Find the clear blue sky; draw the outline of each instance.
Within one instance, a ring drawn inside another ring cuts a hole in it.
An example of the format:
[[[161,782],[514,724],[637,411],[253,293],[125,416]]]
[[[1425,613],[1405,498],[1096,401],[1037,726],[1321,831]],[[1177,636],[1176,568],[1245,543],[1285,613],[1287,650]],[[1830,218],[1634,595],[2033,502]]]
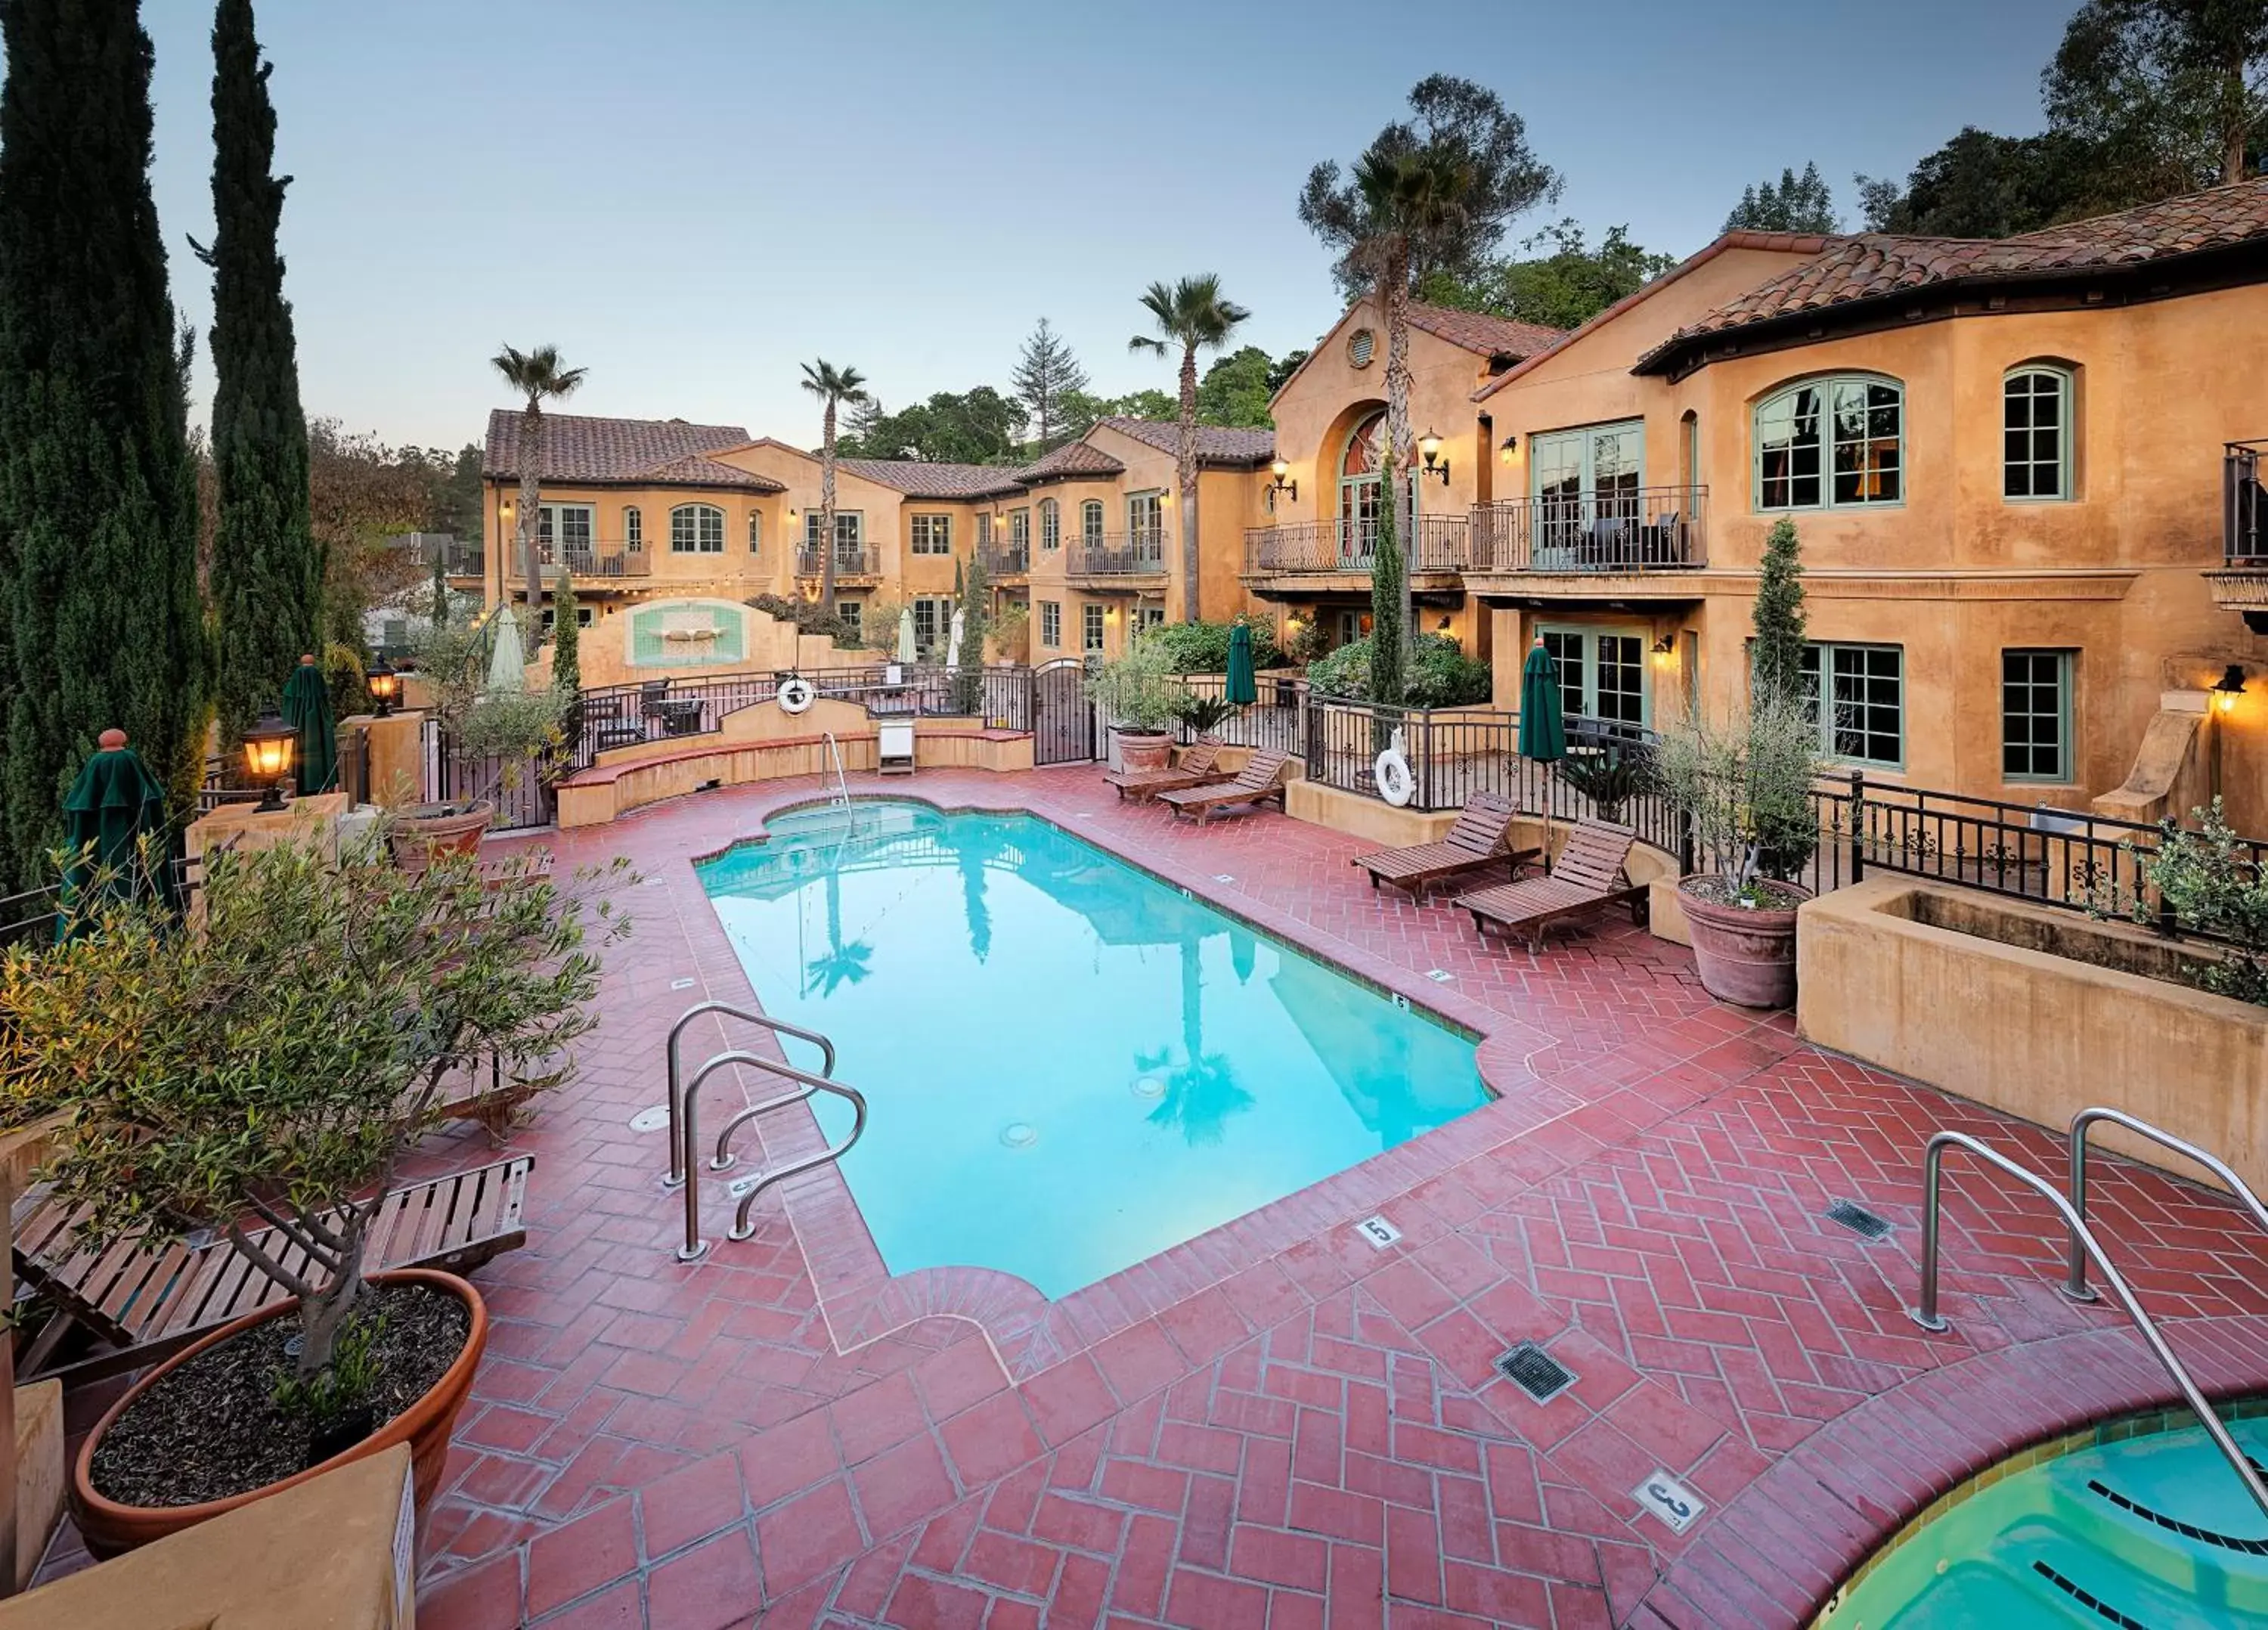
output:
[[[1103,393],[1171,384],[1167,364],[1126,354],[1149,280],[1211,269],[1255,315],[1241,336],[1276,352],[1310,343],[1337,313],[1325,254],[1295,218],[1295,194],[1313,162],[1356,154],[1424,74],[1445,69],[1489,84],[1525,117],[1535,149],[1566,178],[1562,209],[1595,232],[1624,222],[1643,245],[1686,254],[1708,240],[1746,182],[1815,159],[1850,215],[1852,172],[1899,173],[1965,122],[2016,134],[2038,128],[2037,77],[2074,0],[1913,0],[1897,8],[1678,0],[1388,7],[1331,0],[1298,7],[1163,0],[1139,7],[843,0],[788,6],[710,0],[263,0],[258,14],[281,119],[279,166],[295,176],[284,225],[306,407],[394,440],[460,445],[504,401],[485,363],[499,344],[554,343],[590,372],[574,410],[734,423],[802,442],[817,439],[816,412],[796,386],[799,361],[818,356],[862,369],[887,405],[1005,378],[1022,335],[1044,313],[1067,335]],[[210,4],[148,0],[157,56],[157,192],[180,306],[202,327],[210,286],[183,239],[210,232]]]

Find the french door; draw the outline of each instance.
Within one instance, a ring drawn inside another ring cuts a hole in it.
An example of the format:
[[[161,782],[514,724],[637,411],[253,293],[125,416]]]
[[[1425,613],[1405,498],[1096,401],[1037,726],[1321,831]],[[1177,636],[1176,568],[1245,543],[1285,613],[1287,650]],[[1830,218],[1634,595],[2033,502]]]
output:
[[[1534,530],[1530,542],[1539,564],[1572,564],[1584,541],[1596,533],[1602,523],[1637,522],[1640,510],[1639,490],[1643,479],[1643,424],[1639,420],[1535,435],[1531,441]]]
[[[1545,626],[1540,632],[1558,671],[1565,714],[1646,727],[1651,724],[1651,701],[1646,660],[1646,636],[1640,631]]]

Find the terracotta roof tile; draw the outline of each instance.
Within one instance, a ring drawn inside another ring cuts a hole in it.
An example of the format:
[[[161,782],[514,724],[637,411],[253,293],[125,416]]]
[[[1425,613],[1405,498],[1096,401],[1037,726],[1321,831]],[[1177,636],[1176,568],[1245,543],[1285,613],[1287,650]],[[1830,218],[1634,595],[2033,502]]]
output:
[[[1018,478],[1025,483],[1079,476],[1108,476],[1123,473],[1124,464],[1081,439],[1061,446],[1017,472]]]
[[[759,492],[781,492],[786,490],[784,484],[771,478],[697,454],[689,454],[638,472],[636,478],[663,486],[680,485],[739,488]]]
[[[1408,306],[1410,325],[1478,355],[1523,359],[1559,341],[1566,332],[1557,328],[1414,301]]]
[[[931,499],[969,499],[1017,490],[1019,471],[1002,466],[846,458],[837,460],[839,468],[917,498]]]
[[[662,467],[696,455],[747,444],[750,437],[742,426],[693,424],[681,420],[652,420],[545,413],[544,479],[552,481],[627,482],[644,477]],[[520,409],[497,409],[490,415],[483,465],[484,476],[506,479],[518,477]],[[740,470],[726,477],[704,478],[705,484],[760,484],[771,490],[777,484]]]
[[[1197,428],[1198,460],[1204,463],[1255,466],[1269,461],[1274,457],[1275,441],[1273,430],[1200,425]],[[1098,423],[1166,453],[1178,454],[1180,431],[1178,422],[1110,416]]]

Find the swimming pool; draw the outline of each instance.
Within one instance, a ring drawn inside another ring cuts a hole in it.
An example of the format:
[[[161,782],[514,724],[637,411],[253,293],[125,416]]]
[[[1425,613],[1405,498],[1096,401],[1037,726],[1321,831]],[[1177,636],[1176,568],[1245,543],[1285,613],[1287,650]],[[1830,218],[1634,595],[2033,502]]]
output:
[[[1879,1555],[1816,1622],[1815,1630],[1921,1630],[1925,1626],[1984,1626],[1995,1630],[2220,1627],[2268,1625],[2268,1524],[2200,1427],[2183,1415],[2108,1424],[2080,1441],[2029,1452],[1974,1480]],[[2255,1461],[2268,1456],[2268,1424],[2248,1405],[2229,1429]]]
[[[841,1169],[892,1273],[956,1264],[1002,1270],[1057,1298],[1349,1167],[1486,1103],[1472,1040],[1031,815],[943,813],[923,804],[865,801],[775,816],[768,837],[702,863],[697,872],[752,985],[770,1014],[829,1034],[838,1047],[837,1077],[867,1094],[871,1120]],[[848,1131],[849,1107],[822,1099],[816,1110],[830,1137]]]

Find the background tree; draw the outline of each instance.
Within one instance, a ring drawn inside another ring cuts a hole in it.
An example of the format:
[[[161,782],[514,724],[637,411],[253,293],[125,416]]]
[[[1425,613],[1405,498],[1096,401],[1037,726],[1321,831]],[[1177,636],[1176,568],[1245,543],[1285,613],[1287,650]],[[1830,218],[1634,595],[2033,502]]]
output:
[[[276,241],[288,178],[272,174],[276,120],[266,85],[272,65],[261,63],[251,0],[219,0],[213,30],[215,158],[212,181],[217,230],[210,248],[192,245],[214,274],[215,321],[210,337],[217,381],[210,421],[217,511],[210,575],[214,633],[214,697],[225,754],[276,695],[300,653],[319,648],[325,562],[311,529],[308,437],[299,395],[292,314],[283,291],[284,265]]]
[[[1573,328],[1635,291],[1677,263],[1671,254],[1648,251],[1629,240],[1626,225],[1611,226],[1596,249],[1587,247],[1581,226],[1568,217],[1523,240],[1524,257],[1489,260],[1466,275],[1438,269],[1420,286],[1420,298],[1432,303],[1564,328]]]
[[[847,433],[838,429],[837,456],[972,464],[1021,462],[1023,454],[1017,437],[1025,419],[1020,405],[987,385],[962,393],[943,392],[893,413],[871,400],[845,399]]]
[[[205,711],[205,638],[197,587],[197,478],[186,430],[188,336],[178,332],[148,173],[151,155],[151,47],[132,0],[14,0],[0,9],[0,47],[8,68],[0,95],[0,705],[5,705],[5,754],[0,754],[0,867],[16,889],[50,881],[45,853],[60,837],[60,798],[102,728],[120,726],[188,809],[201,764]]]
[[[2099,156],[2098,173],[2110,196],[2104,208],[2117,208],[2245,178],[2249,154],[2268,108],[2263,77],[2268,76],[2268,4],[2260,0],[2087,0],[2069,22],[2055,55],[2042,75],[2043,98],[2052,130],[2082,140]]]
[[[580,693],[579,653],[579,623],[571,570],[563,566],[557,573],[553,603],[555,608],[552,660],[553,687],[571,704]]]
[[[1818,172],[1815,163],[1808,163],[1800,175],[1786,168],[1778,182],[1769,181],[1746,188],[1740,202],[1727,218],[1722,231],[1742,230],[1829,234],[1841,230],[1830,188]]]
[[[1513,217],[1557,192],[1557,177],[1529,149],[1522,121],[1486,88],[1454,77],[1436,74],[1421,81],[1410,94],[1412,120],[1387,126],[1357,160],[1344,183],[1336,163],[1326,161],[1313,168],[1300,196],[1300,218],[1339,254],[1334,273],[1350,299],[1374,291],[1383,309],[1388,332],[1388,446],[1394,468],[1406,470],[1416,454],[1409,419],[1408,307],[1412,291],[1439,270],[1466,274],[1494,250]],[[1411,535],[1410,493],[1398,479],[1388,497],[1399,540]],[[1408,622],[1405,578],[1402,621]]]
[[[1271,364],[1267,384],[1270,395],[1282,388],[1312,353],[1308,349],[1300,348],[1288,351]]]
[[[821,461],[822,477],[821,521],[822,558],[821,601],[823,611],[834,612],[836,599],[836,510],[838,411],[843,405],[865,400],[865,378],[854,368],[838,368],[822,359],[803,365],[802,387],[821,399],[823,404]]]
[[[1918,162],[1903,185],[1890,179],[1856,177],[1864,223],[1870,231],[1951,237],[1999,238],[2033,231],[2090,212],[2101,191],[2091,146],[2068,133],[2051,131],[2030,137],[2004,137],[1971,126]]]
[[[1219,277],[1211,273],[1183,278],[1176,284],[1154,282],[1140,299],[1160,330],[1156,336],[1135,336],[1129,340],[1129,350],[1169,356],[1177,346],[1181,352],[1177,475],[1182,537],[1183,620],[1193,623],[1200,619],[1197,438],[1198,377],[1197,358],[1200,350],[1219,350],[1250,313],[1222,296]]]
[[[1248,344],[1216,359],[1205,372],[1197,387],[1197,414],[1201,424],[1230,427],[1273,428],[1268,404],[1275,388],[1270,382],[1275,366],[1265,350]]]
[[[1784,518],[1775,523],[1766,538],[1753,611],[1752,686],[1756,698],[1797,699],[1803,693],[1803,659],[1806,649],[1806,616],[1799,536],[1793,521]]]
[[[1062,438],[1062,399],[1069,393],[1086,391],[1090,380],[1068,345],[1043,316],[1026,341],[1011,377],[1016,397],[1029,416],[1038,452],[1046,452]]]
[[[538,545],[538,509],[545,448],[544,402],[567,399],[584,383],[586,369],[564,369],[557,347],[545,344],[525,354],[508,344],[490,361],[510,387],[526,398],[518,439],[520,486],[517,537],[523,561],[527,608],[523,638],[531,655],[539,638],[542,582]]]

